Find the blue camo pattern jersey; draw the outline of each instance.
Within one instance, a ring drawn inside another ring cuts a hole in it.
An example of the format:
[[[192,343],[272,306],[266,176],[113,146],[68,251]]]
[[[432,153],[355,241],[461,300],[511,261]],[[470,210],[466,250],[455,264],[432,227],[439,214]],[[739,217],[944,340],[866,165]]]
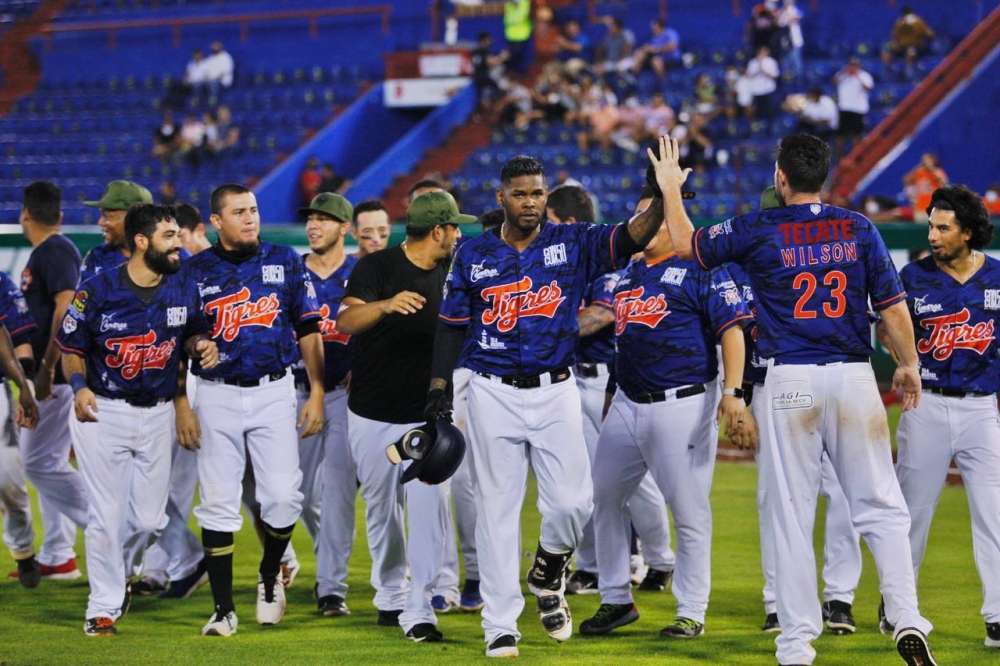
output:
[[[57,335],[56,344],[63,353],[76,355],[85,358],[87,385],[95,394],[107,397],[145,400],[174,397],[177,390],[178,368],[183,341],[191,336],[208,332],[208,323],[203,315],[196,283],[183,273],[164,275],[160,288],[149,304],[143,303],[128,286],[127,267],[123,265],[117,269],[103,272],[81,285],[69,307]]]
[[[187,270],[197,283],[210,327],[210,334],[219,347],[220,363],[210,371],[194,366],[193,373],[204,378],[254,380],[269,374],[286,370],[300,358],[295,336],[295,326],[310,321],[320,321],[320,310],[315,291],[301,256],[290,247],[261,242],[257,253],[241,263],[235,263],[223,258],[217,251],[218,246],[203,251],[182,264],[182,270]]]
[[[986,255],[984,265],[963,285],[938,267],[931,256],[906,265],[900,273],[907,292],[907,304],[914,327],[922,384],[926,388],[934,387],[995,394],[1000,388],[1000,347],[997,340],[1000,311],[1000,261]]]
[[[837,207],[814,203],[755,211],[694,232],[693,253],[702,266],[708,268],[735,261],[745,269],[756,298],[759,354],[776,362],[806,364],[840,361],[872,354],[868,313],[869,297],[876,312],[903,301],[906,297],[898,273],[875,226],[865,216]]]
[[[743,382],[763,384],[767,370],[767,358],[762,358],[757,349],[757,325],[756,321],[757,313],[756,300],[746,272],[739,264],[731,263],[724,266],[739,289],[745,305],[754,320],[749,326],[749,338],[745,337],[747,343],[746,352],[746,362],[744,366]]]
[[[7,330],[15,346],[30,342],[30,334],[38,327],[29,312],[26,300],[19,285],[6,273],[0,271],[0,321]]]
[[[474,371],[501,376],[535,375],[574,364],[579,329],[576,318],[579,304],[591,282],[604,273],[616,268],[615,244],[618,233],[628,233],[625,225],[568,224],[544,226],[525,250],[519,253],[501,239],[499,229],[481,235],[463,245],[456,255],[446,281],[440,317],[448,325],[469,326],[462,354],[464,366]]]
[[[320,315],[319,328],[323,339],[325,370],[325,389],[332,390],[343,382],[350,370],[356,342],[352,336],[337,332],[336,319],[346,288],[349,276],[358,260],[356,255],[347,255],[341,266],[325,279],[321,278],[307,267],[308,274],[316,291]],[[301,358],[293,368],[296,383],[304,383],[308,386],[308,376]]]
[[[640,258],[631,263],[618,283],[614,298],[616,346],[615,372],[618,385],[628,393],[645,393],[711,381],[718,375],[717,343],[725,331],[752,318],[741,299],[739,288],[724,268],[704,270],[695,262],[671,254],[651,264]]]
[[[128,260],[122,248],[109,245],[105,243],[94,247],[85,255],[81,270],[80,284],[101,272],[115,268]],[[182,261],[193,256],[186,250],[180,247],[180,257]]]
[[[615,354],[614,325],[608,325],[591,335],[579,338],[576,351],[578,362],[589,363],[613,363]],[[582,310],[592,305],[607,308],[609,312],[613,312],[615,290],[619,281],[622,277],[624,271],[613,271],[602,276],[592,282],[580,308]]]

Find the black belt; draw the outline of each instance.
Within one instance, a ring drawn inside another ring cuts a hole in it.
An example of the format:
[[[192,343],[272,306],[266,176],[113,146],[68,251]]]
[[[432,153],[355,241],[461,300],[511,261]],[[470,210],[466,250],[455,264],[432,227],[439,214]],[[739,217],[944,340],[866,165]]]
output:
[[[959,389],[935,387],[924,388],[927,392],[948,397],[956,397],[960,398],[967,397],[984,397],[993,395],[995,394],[975,391],[967,391]]]
[[[635,403],[648,404],[663,402],[668,398],[667,391],[660,391],[645,393],[634,393],[623,389],[623,391],[628,398]],[[671,390],[671,396],[677,399],[681,399],[706,393],[706,388],[705,384],[696,384],[679,388],[675,390]]]
[[[487,378],[497,377],[502,383],[518,389],[524,389],[537,388],[542,385],[542,377],[549,376],[552,384],[560,383],[567,380],[572,376],[568,367],[564,367],[549,372],[536,375],[508,376],[503,377],[482,372],[477,372],[478,375]]]
[[[853,356],[837,361],[830,361],[814,363],[800,363],[784,362],[777,360],[774,361],[774,365],[807,365],[826,366],[839,364],[870,363],[870,360],[868,356]]]
[[[601,376],[600,370],[603,368],[606,372],[608,368],[608,364],[604,363],[579,363],[574,366],[575,375],[585,378],[596,378]]]
[[[221,383],[231,386],[244,387],[256,387],[261,385],[265,377],[271,382],[276,381],[282,378],[287,374],[287,370],[278,371],[253,379],[229,378],[205,378],[209,381]]]

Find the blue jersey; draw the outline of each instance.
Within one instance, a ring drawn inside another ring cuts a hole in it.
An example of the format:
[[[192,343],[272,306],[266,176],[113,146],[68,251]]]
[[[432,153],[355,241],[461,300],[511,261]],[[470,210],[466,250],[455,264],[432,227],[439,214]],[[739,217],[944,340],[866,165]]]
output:
[[[754,320],[749,326],[749,336],[745,336],[746,348],[746,361],[744,366],[743,383],[763,383],[767,373],[767,358],[762,358],[757,349],[757,326],[756,321],[757,313],[756,300],[746,272],[739,264],[731,263],[726,265],[726,269],[737,286],[740,290],[744,303]]]
[[[608,325],[591,335],[579,338],[576,351],[578,362],[589,363],[613,363],[615,354],[614,337],[614,325]],[[615,271],[601,276],[591,284],[581,306],[581,310],[594,306],[606,308],[609,312],[613,312],[615,290],[619,281],[623,275],[623,271]]]
[[[336,319],[347,284],[350,273],[359,259],[353,255],[347,255],[342,265],[329,276],[323,279],[306,267],[310,278],[316,291],[321,319],[319,325],[324,347],[325,377],[324,382],[326,390],[332,390],[343,382],[349,371],[356,343],[352,336],[337,331]],[[293,372],[297,383],[308,383],[308,377],[303,362],[294,365]]]
[[[469,327],[463,352],[464,365],[474,371],[502,376],[533,375],[574,364],[579,329],[576,318],[579,305],[589,284],[599,276],[616,267],[615,242],[618,233],[628,233],[624,225],[544,225],[525,251],[519,253],[500,238],[498,229],[468,241],[457,253],[446,281],[440,316],[445,323]]]
[[[725,269],[703,270],[693,261],[680,259],[675,253],[650,264],[641,258],[632,262],[617,285],[614,298],[616,345],[615,372],[618,385],[628,392],[645,393],[710,381],[718,375],[717,342],[725,331],[750,317],[740,296],[739,290]]]
[[[95,275],[101,272],[110,270],[129,260],[122,248],[109,245],[105,243],[94,247],[84,256],[80,279],[81,284]],[[192,255],[186,250],[180,247],[180,260],[189,259]]]
[[[182,273],[166,275],[149,303],[142,301],[131,288],[126,265],[116,269],[105,271],[82,284],[67,311],[55,342],[63,353],[76,355],[86,359],[87,385],[95,394],[111,398],[146,400],[173,397],[176,393],[181,344],[190,336],[208,332],[208,324],[203,315],[195,281]]]
[[[254,380],[269,374],[284,371],[300,358],[293,328],[309,321],[320,321],[320,310],[315,291],[301,256],[289,247],[261,242],[258,251],[246,260],[236,263],[220,255],[218,246],[201,252],[181,265],[197,283],[210,326],[210,334],[219,347],[220,360],[218,365],[209,371],[195,366],[193,372],[198,376],[209,378]]]
[[[732,261],[744,267],[757,300],[758,346],[760,356],[781,362],[805,364],[840,361],[872,354],[867,301],[879,311],[906,299],[902,283],[883,242],[872,223],[861,214],[815,202],[752,212],[694,232],[693,253],[704,268]]]
[[[996,339],[1000,330],[1000,261],[987,256],[984,265],[965,284],[961,284],[938,267],[931,256],[906,265],[900,273],[907,292],[907,302],[914,328],[923,387],[948,388],[963,391],[994,393],[1000,388],[1000,348]]]
[[[29,312],[26,300],[19,285],[15,283],[8,274],[0,271],[0,321],[7,330],[15,347],[31,341],[30,335],[38,327]]]

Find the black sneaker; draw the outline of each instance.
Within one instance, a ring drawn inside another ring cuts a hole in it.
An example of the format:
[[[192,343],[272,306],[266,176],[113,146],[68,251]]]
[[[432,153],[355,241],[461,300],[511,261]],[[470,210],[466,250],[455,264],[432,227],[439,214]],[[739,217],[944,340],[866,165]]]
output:
[[[85,635],[95,637],[106,637],[115,636],[117,632],[114,621],[107,617],[97,617],[86,620],[84,627]]]
[[[326,617],[343,616],[350,615],[350,611],[346,605],[345,600],[341,597],[337,595],[328,595],[318,599],[318,604],[319,612]]]
[[[402,611],[400,610],[379,610],[377,623],[378,626],[399,627],[399,617]]]
[[[660,592],[665,590],[671,584],[673,576],[673,570],[667,571],[662,571],[651,568],[649,568],[644,579],[637,590],[649,592]]]
[[[415,642],[439,642],[443,640],[443,634],[431,623],[421,623],[412,627],[406,634],[406,638]]]
[[[887,635],[892,635],[895,630],[894,626],[886,619],[884,598],[882,598],[878,607],[879,629],[880,633]]]
[[[856,629],[855,622],[851,611],[852,609],[851,604],[839,601],[831,601],[823,603],[822,608],[822,615],[827,627],[836,635],[849,635],[854,633]]]
[[[169,587],[158,596],[163,599],[186,599],[193,595],[196,591],[209,582],[206,563],[204,559],[199,562],[194,572],[183,578],[170,581]]]
[[[614,629],[632,623],[639,619],[640,615],[634,604],[601,604],[594,616],[581,624],[580,629],[581,634],[596,635],[606,634]]]
[[[42,575],[41,569],[35,557],[33,556],[17,561],[18,580],[23,587],[31,589],[37,587],[41,581]]]
[[[995,622],[993,623],[986,623],[986,633],[985,646],[993,648],[1000,648],[1000,622]]]
[[[132,596],[132,583],[130,580],[125,583],[125,592],[118,620],[123,619],[127,614],[131,604]]]
[[[496,658],[514,658],[518,657],[517,641],[513,635],[505,634],[496,638],[488,645],[485,653],[487,657]]]
[[[696,637],[704,634],[704,624],[691,619],[679,617],[672,623],[660,631],[660,637],[666,637],[688,639]]]
[[[569,578],[566,584],[566,594],[578,594],[582,595],[599,593],[599,587],[597,575],[586,571],[576,570]]]
[[[775,613],[771,613],[766,615],[765,621],[762,627],[762,631],[768,633],[780,633],[781,629],[777,614]]]
[[[159,594],[165,591],[166,587],[156,580],[148,577],[144,577],[132,585],[132,593],[138,596],[149,596],[155,594]]]
[[[937,662],[933,657],[924,634],[915,628],[905,628],[900,630],[896,638],[897,651],[909,666],[937,666]]]

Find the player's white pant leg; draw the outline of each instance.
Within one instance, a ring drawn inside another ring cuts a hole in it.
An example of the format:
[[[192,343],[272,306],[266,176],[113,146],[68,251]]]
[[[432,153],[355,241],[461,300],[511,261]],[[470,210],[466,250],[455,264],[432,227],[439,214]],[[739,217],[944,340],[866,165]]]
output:
[[[10,391],[5,381],[4,386],[0,388],[0,502],[3,508],[3,540],[15,560],[26,559],[34,554],[33,542],[34,538],[30,501],[27,491],[16,428],[12,420]]]
[[[893,466],[889,433],[885,411],[870,364],[853,363],[826,368],[830,399],[840,404],[840,419],[828,419],[823,425],[827,450],[848,501],[854,527],[865,540],[876,564],[884,597],[887,618],[897,629],[914,628],[928,635],[933,626],[919,612],[909,538],[910,518]]]
[[[303,496],[301,520],[313,542],[314,554],[317,550],[320,528],[323,485],[322,470],[324,454],[324,444],[330,424],[326,419],[320,432],[310,437],[298,437],[299,462],[302,475],[302,483],[300,489]],[[309,397],[309,393],[296,392],[296,414],[300,414]],[[324,412],[326,407],[326,400],[324,400]]]
[[[406,544],[403,523],[403,492],[400,484],[401,468],[390,463],[385,454],[385,448],[401,436],[410,427],[378,422],[362,417],[348,410],[348,439],[352,455],[357,466],[357,474],[361,484],[361,494],[366,506],[366,528],[372,563],[370,582],[375,591],[373,602],[378,610],[402,610],[407,599],[409,588],[406,578]],[[402,431],[394,437],[390,435],[401,427]]]
[[[403,486],[408,527],[407,540],[407,559],[410,571],[410,591],[399,619],[404,634],[416,625],[426,623],[437,624],[436,616],[430,601],[441,571],[446,545],[454,551],[455,543],[453,533],[449,541],[445,542],[446,528],[451,522],[450,499],[447,484],[428,485],[415,480]],[[386,444],[390,443],[402,435],[413,426],[403,426]]]
[[[454,512],[455,529],[464,562],[466,579],[479,580],[479,572],[475,535],[476,527],[476,512],[475,499],[468,459],[465,457],[450,480],[451,495]],[[453,418],[455,424],[463,434],[467,434],[467,398],[469,382],[473,373],[468,368],[456,368],[453,377]],[[458,581],[459,573],[456,560],[453,577]],[[442,568],[442,575],[448,567]]]
[[[454,522],[450,520],[443,527],[443,549],[441,567],[436,578],[436,585],[430,593],[435,596],[439,595],[458,604],[460,596],[459,592],[460,576],[458,557],[458,544]],[[449,507],[451,506],[452,496],[450,491],[451,479],[439,484],[445,490]],[[408,541],[408,547],[412,546],[410,537]],[[408,533],[412,535],[412,530]],[[449,516],[451,512],[449,508]]]
[[[712,514],[709,499],[719,434],[714,424],[714,417],[719,398],[718,384],[713,381],[706,383],[706,393],[679,399],[670,397],[665,402],[636,406],[642,426],[638,429],[638,443],[646,463],[671,509],[677,536],[677,559],[672,591],[677,601],[677,616],[704,623],[711,585],[711,556]]]
[[[590,462],[594,462],[603,420],[602,416],[607,384],[607,374],[596,377],[584,377],[579,375],[575,377],[577,387],[580,394],[584,437]],[[592,573],[597,573],[597,558],[593,520],[588,520],[584,527],[579,546],[575,552],[576,569]]]
[[[626,508],[636,531],[641,541],[640,548],[645,565],[662,572],[675,569],[676,556],[671,547],[669,517],[665,500],[652,475],[647,473],[630,497]]]
[[[775,547],[771,513],[768,503],[767,484],[765,480],[766,468],[770,448],[762,442],[766,434],[764,427],[765,399],[763,385],[757,384],[755,390],[754,399],[751,404],[751,412],[758,425],[759,442],[755,454],[758,473],[756,499],[759,521],[759,533],[762,569],[765,583],[762,592],[765,615],[776,613],[775,582]]]
[[[165,523],[165,512],[169,483],[171,426],[175,411],[171,402],[150,408],[136,408],[122,402],[97,397],[99,422],[82,424],[75,419],[69,424],[81,473],[91,499],[90,517],[85,533],[89,580],[91,588],[86,617],[105,616],[115,620],[120,616],[127,574],[124,556],[135,543],[150,543]]]
[[[629,497],[647,475],[648,470],[637,440],[637,407],[619,391],[614,398],[598,442],[593,471],[595,503],[593,517],[596,541],[598,582],[603,604],[632,604],[629,545],[630,517],[626,507]]]
[[[859,537],[852,524],[849,505],[835,473],[828,455],[824,452],[821,464],[821,483],[820,494],[826,497],[827,503],[824,542],[824,563],[822,574],[824,585],[821,598],[826,602],[835,601],[853,604],[855,591],[860,580],[862,565],[862,557]]]
[[[348,564],[353,547],[355,527],[355,510],[358,485],[356,465],[350,451],[347,432],[347,395],[342,388],[326,394],[324,400],[324,413],[328,424],[325,428],[321,517],[317,554],[317,579],[319,596],[337,595],[346,598],[347,590]]]

